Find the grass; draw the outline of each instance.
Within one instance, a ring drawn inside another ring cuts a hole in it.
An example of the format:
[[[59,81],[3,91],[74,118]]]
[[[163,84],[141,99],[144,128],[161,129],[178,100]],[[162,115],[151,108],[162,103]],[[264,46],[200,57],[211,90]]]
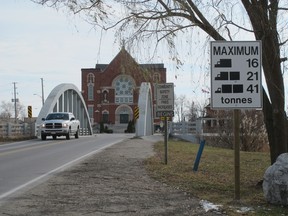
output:
[[[259,183],[263,178],[264,173],[270,164],[270,158],[268,153],[248,152],[240,152],[240,200],[235,202],[234,198],[235,194],[234,185],[234,151],[232,150],[213,147],[209,146],[205,146],[200,162],[197,173],[192,170],[196,156],[198,151],[199,145],[187,142],[168,140],[168,164],[164,165],[164,143],[160,142],[154,145],[156,154],[152,157],[146,160],[146,167],[151,176],[157,180],[189,193],[201,199],[207,200],[216,204],[222,205],[227,214],[232,216],[241,214],[236,212],[239,207],[252,207],[254,211],[250,211],[244,215],[265,215],[274,216],[288,215],[288,208],[286,207],[271,205],[267,203],[264,197],[262,187]]]

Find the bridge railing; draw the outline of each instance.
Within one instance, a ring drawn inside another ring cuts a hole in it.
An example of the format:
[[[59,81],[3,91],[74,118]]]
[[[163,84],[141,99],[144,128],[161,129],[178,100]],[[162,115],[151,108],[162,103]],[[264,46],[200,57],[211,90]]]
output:
[[[35,124],[33,123],[14,123],[9,122],[5,123],[0,123],[0,138],[12,138],[29,137],[34,137],[35,135]]]
[[[171,131],[174,135],[174,133],[180,134],[195,133],[196,133],[196,122],[172,122],[171,127]]]
[[[214,137],[218,137],[219,136],[219,132],[223,126],[224,122],[226,125],[229,120],[229,119],[205,118],[200,118],[195,121],[191,122],[170,122],[169,127],[169,133],[174,136],[179,138],[193,142],[195,142],[199,143],[200,140],[203,139]]]

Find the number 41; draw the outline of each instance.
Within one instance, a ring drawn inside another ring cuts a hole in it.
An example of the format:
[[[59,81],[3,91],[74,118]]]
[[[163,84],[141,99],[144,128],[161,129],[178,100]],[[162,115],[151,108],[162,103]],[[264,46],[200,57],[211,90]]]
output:
[[[256,85],[252,85],[252,84],[248,86],[247,91],[251,93],[254,93],[254,90],[256,94],[257,93],[259,92],[259,88],[258,84]]]

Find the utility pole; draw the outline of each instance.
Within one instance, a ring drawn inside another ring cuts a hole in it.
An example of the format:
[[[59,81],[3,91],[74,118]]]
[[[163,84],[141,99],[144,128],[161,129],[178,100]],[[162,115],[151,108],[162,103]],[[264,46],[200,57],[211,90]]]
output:
[[[44,106],[44,89],[43,82],[43,78],[41,78],[41,82],[42,92],[42,106]]]
[[[15,116],[15,124],[17,121],[17,105],[18,99],[16,97],[16,82],[11,83],[14,85],[14,99],[12,99],[12,102],[14,102]]]

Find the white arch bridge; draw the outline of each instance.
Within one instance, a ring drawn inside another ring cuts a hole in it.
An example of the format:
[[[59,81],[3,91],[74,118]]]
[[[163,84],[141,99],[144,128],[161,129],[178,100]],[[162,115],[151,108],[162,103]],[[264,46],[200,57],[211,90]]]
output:
[[[85,102],[79,90],[74,84],[65,83],[57,86],[53,89],[47,98],[40,112],[36,121],[37,126],[42,124],[42,118],[46,118],[47,115],[52,112],[72,112],[75,116],[80,122],[80,130],[79,135],[92,135],[92,129],[88,112],[86,107]],[[38,130],[38,137],[40,134],[40,130]]]

